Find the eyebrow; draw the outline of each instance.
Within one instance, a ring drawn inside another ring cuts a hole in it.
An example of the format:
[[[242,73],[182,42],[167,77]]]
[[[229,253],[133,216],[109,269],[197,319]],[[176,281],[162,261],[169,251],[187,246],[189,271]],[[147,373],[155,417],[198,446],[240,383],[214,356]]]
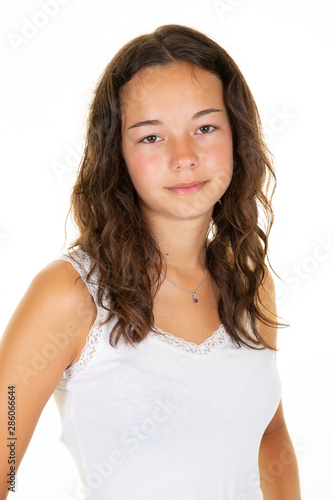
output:
[[[130,129],[144,126],[148,126],[163,125],[163,123],[159,120],[143,120],[145,121],[141,121],[134,124],[127,128]],[[198,119],[199,118],[205,115],[216,112],[222,112],[224,111],[220,109],[211,108],[203,110],[202,110],[198,112],[193,115],[192,120]]]

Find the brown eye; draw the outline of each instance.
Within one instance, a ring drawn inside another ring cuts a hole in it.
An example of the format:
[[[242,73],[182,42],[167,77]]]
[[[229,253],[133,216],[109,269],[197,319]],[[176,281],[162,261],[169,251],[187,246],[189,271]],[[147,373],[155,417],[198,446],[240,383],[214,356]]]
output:
[[[216,127],[210,125],[207,125],[200,127],[198,130],[202,132],[198,132],[204,134],[212,132],[213,129],[216,129]]]
[[[156,139],[162,139],[158,137],[160,136],[155,135],[151,135],[146,137],[140,142],[142,142],[152,144],[156,142],[160,142]]]

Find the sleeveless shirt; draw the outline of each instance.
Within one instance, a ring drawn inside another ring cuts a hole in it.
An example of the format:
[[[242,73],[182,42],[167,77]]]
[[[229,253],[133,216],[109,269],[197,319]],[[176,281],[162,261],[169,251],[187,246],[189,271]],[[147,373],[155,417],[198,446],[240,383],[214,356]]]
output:
[[[79,251],[61,255],[57,260],[68,260],[80,274],[95,302],[97,309],[97,317],[88,335],[79,360],[65,370],[54,392],[54,397],[61,416],[62,430],[60,439],[70,451],[75,461],[85,489],[85,500],[262,500],[258,463],[258,456],[261,439],[266,428],[276,411],[281,397],[281,387],[274,351],[267,349],[255,350],[244,346],[238,347],[232,342],[222,324],[209,338],[199,345],[176,337],[157,328],[135,347],[128,346],[121,338],[116,348],[109,345],[109,335],[116,318],[101,326],[107,312],[97,304],[97,286],[86,281],[92,262],[86,253]]]

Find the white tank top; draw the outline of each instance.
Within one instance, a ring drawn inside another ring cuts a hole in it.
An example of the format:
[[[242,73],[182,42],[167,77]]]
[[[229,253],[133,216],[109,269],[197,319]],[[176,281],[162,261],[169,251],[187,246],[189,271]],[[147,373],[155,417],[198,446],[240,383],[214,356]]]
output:
[[[100,323],[107,313],[96,304],[98,312],[79,360],[65,371],[54,393],[62,422],[61,440],[72,453],[83,483],[87,500],[263,500],[259,484],[258,453],[262,435],[277,409],[281,394],[280,380],[277,370],[274,351],[268,349],[258,350],[235,346],[222,326],[200,345],[183,340],[163,331],[152,332],[134,348],[126,345],[121,338],[116,349],[109,345],[109,334],[115,318],[102,327]],[[84,281],[92,260],[80,251],[80,262],[75,264],[69,255],[61,255],[59,259],[71,262]],[[86,284],[96,303],[97,286]]]

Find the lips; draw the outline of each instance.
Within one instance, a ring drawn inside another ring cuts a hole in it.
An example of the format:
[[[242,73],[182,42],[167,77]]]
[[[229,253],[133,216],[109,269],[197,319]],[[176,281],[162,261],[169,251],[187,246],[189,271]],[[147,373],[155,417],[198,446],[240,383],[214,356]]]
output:
[[[180,183],[174,186],[168,188],[169,190],[178,195],[183,195],[194,194],[200,191],[204,186],[207,181],[199,182],[201,181],[194,181],[190,183]]]
[[[180,183],[176,185],[171,187],[170,189],[175,188],[184,188],[191,187],[195,185],[197,185],[201,183],[200,181],[192,181],[194,182],[186,183]]]

